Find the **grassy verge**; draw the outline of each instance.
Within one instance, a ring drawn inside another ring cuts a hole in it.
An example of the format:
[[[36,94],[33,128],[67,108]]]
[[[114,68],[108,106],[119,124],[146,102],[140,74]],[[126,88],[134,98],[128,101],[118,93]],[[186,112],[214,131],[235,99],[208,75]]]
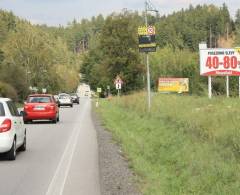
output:
[[[158,95],[154,96],[152,109],[151,113],[147,114],[145,103],[145,97],[142,93],[130,96],[124,97],[120,99],[102,100],[98,109],[104,124],[113,134],[115,139],[120,143],[129,160],[130,165],[137,174],[141,188],[144,194],[168,195],[181,194],[227,194],[240,194],[240,118],[239,99],[229,99],[221,98],[210,100],[206,98],[170,95]]]

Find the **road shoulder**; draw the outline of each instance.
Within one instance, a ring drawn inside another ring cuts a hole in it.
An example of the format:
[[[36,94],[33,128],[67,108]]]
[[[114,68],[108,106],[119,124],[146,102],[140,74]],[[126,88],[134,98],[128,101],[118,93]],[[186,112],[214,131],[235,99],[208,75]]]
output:
[[[99,158],[100,176],[101,194],[106,195],[140,195],[141,193],[137,190],[136,185],[134,181],[134,176],[132,172],[128,167],[128,163],[121,154],[121,149],[113,140],[111,133],[107,131],[102,127],[101,122],[97,114],[92,111],[92,116],[97,133],[99,152]]]

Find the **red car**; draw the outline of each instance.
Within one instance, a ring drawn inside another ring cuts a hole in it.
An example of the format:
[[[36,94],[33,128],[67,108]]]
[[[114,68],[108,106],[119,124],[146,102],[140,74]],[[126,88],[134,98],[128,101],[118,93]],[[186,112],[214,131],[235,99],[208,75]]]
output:
[[[54,123],[57,123],[59,120],[59,109],[56,101],[55,100],[54,96],[50,94],[34,94],[28,96],[27,101],[24,105],[24,121],[25,123],[32,122],[32,120],[50,120]]]

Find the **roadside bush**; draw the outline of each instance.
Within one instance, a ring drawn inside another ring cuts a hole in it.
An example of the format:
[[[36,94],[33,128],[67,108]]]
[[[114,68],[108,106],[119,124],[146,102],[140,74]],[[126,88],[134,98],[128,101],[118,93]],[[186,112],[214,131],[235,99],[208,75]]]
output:
[[[6,83],[2,82],[0,82],[0,96],[3,97],[11,98],[11,99],[15,101],[19,100],[17,98],[17,93],[15,89],[10,85]]]

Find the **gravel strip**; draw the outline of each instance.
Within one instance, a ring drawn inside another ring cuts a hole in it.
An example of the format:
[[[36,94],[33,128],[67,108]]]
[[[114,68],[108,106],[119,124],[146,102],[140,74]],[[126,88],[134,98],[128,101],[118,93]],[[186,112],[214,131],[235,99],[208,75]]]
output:
[[[136,185],[134,181],[134,175],[128,167],[128,163],[121,154],[121,150],[119,146],[113,142],[111,133],[105,130],[102,126],[100,121],[93,110],[92,115],[97,133],[99,149],[99,158],[100,176],[101,194],[104,195],[141,195],[141,193],[137,190]]]

